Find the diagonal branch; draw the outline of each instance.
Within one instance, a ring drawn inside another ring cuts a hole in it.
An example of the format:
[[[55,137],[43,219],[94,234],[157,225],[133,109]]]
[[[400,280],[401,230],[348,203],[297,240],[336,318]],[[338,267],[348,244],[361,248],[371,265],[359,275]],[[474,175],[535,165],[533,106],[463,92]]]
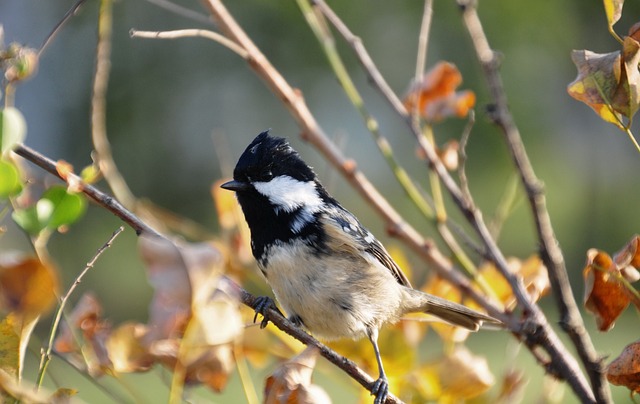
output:
[[[493,100],[494,106],[491,116],[493,120],[502,130],[511,155],[527,194],[537,230],[540,246],[540,255],[548,270],[553,292],[561,315],[560,325],[570,337],[583,363],[590,378],[597,402],[611,402],[610,390],[605,377],[603,359],[598,355],[586,330],[570,285],[563,256],[554,232],[546,205],[542,184],[536,176],[525,149],[518,129],[509,110],[506,95],[498,69],[499,65],[496,59],[495,52],[491,49],[478,16],[474,2],[459,0],[463,13],[463,19],[471,38],[479,61],[483,69]]]
[[[316,0],[316,5],[344,38],[351,47],[376,87],[399,115],[404,118],[425,154],[431,167],[438,175],[454,201],[473,227],[485,246],[487,254],[511,286],[519,304],[528,316],[527,321],[531,329],[529,333],[520,335],[531,349],[540,346],[546,350],[554,366],[552,370],[566,380],[572,387],[577,395],[584,401],[593,402],[594,396],[587,383],[576,361],[568,352],[549,324],[544,314],[537,305],[530,301],[521,280],[510,272],[505,258],[496,243],[486,225],[479,210],[475,207],[473,201],[464,194],[455,181],[443,166],[431,144],[423,139],[417,126],[400,100],[386,82],[375,65],[359,38],[354,35],[343,22],[323,0]]]
[[[277,310],[269,309],[265,314],[265,318],[272,322],[275,326],[306,345],[311,345],[318,348],[322,356],[331,362],[364,387],[370,391],[374,384],[375,380],[361,369],[352,361],[345,357],[340,355],[289,321]],[[128,210],[124,206],[108,195],[88,184],[83,184],[82,192],[88,196],[95,202],[119,218],[136,231],[138,235],[144,233],[166,238]],[[20,144],[15,147],[15,153],[57,177],[62,179],[56,168],[56,162],[26,146]],[[229,279],[239,293],[241,302],[250,308],[255,309],[255,297],[247,291]],[[403,402],[391,394],[386,399],[386,404],[399,404]],[[68,178],[81,183],[81,179],[74,174],[68,174]]]

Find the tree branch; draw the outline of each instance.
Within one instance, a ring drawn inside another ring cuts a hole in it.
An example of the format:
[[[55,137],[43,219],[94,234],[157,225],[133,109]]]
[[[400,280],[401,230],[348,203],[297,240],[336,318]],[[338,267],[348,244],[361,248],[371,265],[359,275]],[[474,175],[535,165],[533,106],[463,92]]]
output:
[[[345,357],[340,355],[283,317],[277,310],[269,309],[265,314],[265,318],[272,322],[275,326],[306,345],[312,345],[318,348],[322,356],[335,365],[368,390],[371,391],[375,380],[363,371],[352,361]],[[134,229],[138,235],[145,233],[159,237],[166,238],[129,211],[125,207],[110,196],[90,185],[83,183],[82,192],[88,196],[99,205],[103,207]],[[56,169],[56,162],[26,146],[20,144],[14,149],[15,153],[57,177],[63,179]],[[234,282],[229,280],[239,292],[240,301],[254,310],[256,297]],[[403,402],[390,393],[385,403],[390,404],[399,404]],[[82,181],[74,174],[67,174],[75,181]]]
[[[578,396],[584,401],[593,402],[594,396],[587,383],[576,361],[568,352],[549,324],[544,314],[537,305],[530,301],[520,278],[510,272],[506,260],[485,224],[480,211],[476,208],[472,200],[465,196],[454,180],[442,164],[433,146],[421,136],[419,129],[400,100],[386,82],[375,65],[359,38],[354,35],[342,21],[323,0],[315,0],[316,5],[351,47],[376,88],[380,91],[396,112],[404,118],[425,154],[430,166],[438,175],[456,204],[480,237],[486,248],[488,256],[509,283],[519,304],[528,317],[526,321],[532,332],[522,334],[514,330],[527,344],[532,349],[539,345],[546,350],[554,367],[554,371],[568,382]]]
[[[536,176],[525,149],[518,129],[509,110],[506,95],[498,69],[499,65],[495,53],[489,45],[476,9],[475,2],[466,0],[457,0],[462,9],[463,20],[471,38],[478,59],[482,67],[494,103],[491,117],[502,131],[527,195],[535,222],[540,246],[540,256],[548,270],[553,292],[561,315],[560,325],[570,337],[586,369],[597,402],[611,402],[610,389],[605,377],[603,360],[597,353],[586,329],[571,289],[562,252],[553,230],[541,182]]]

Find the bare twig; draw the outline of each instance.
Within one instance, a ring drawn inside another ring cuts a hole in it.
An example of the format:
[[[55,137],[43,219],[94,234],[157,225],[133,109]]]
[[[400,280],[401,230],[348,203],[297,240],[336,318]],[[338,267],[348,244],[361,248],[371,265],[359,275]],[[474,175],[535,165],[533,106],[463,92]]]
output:
[[[91,118],[92,140],[96,153],[96,161],[104,177],[118,200],[122,202],[124,206],[133,209],[136,199],[118,170],[111,152],[111,147],[107,137],[106,118],[106,98],[111,62],[110,63],[112,24],[112,0],[101,0],[98,25],[98,40],[96,52],[96,62],[91,103]]]
[[[610,390],[604,374],[604,365],[602,359],[597,353],[585,327],[571,289],[562,252],[556,239],[546,205],[546,201],[540,180],[536,176],[529,160],[518,129],[509,111],[506,96],[498,69],[499,67],[495,53],[490,47],[473,1],[458,0],[463,12],[463,19],[473,43],[479,61],[482,67],[493,99],[494,107],[492,117],[495,123],[501,128],[527,194],[536,225],[540,246],[540,255],[548,270],[553,292],[561,315],[560,325],[570,337],[589,375],[596,402],[611,402]]]
[[[94,267],[95,264],[99,257],[110,247],[117,236],[125,229],[121,225],[111,236],[106,243],[101,246],[91,260],[88,262],[83,270],[76,278],[65,294],[61,299],[58,306],[54,320],[51,327],[48,345],[45,351],[42,352],[36,385],[38,390],[42,384],[46,372],[47,366],[50,361],[55,337],[67,302],[69,298],[89,270]]]
[[[53,29],[47,36],[40,47],[38,51],[38,56],[40,56],[48,46],[55,37],[60,30],[69,20],[69,19],[75,15],[86,1],[87,0],[77,0],[75,4],[67,11],[63,17],[56,25]]]
[[[270,309],[265,313],[265,317],[280,329],[306,345],[312,345],[318,348],[323,356],[367,389],[371,390],[375,380],[355,365],[351,360],[338,354],[286,319],[276,310]],[[165,238],[111,197],[92,186],[84,184],[81,191],[134,229],[138,235],[143,233]],[[14,151],[19,155],[57,177],[62,179],[56,168],[55,162],[24,145],[17,145]],[[237,289],[241,302],[251,308],[255,309],[255,296],[230,280]],[[397,404],[403,402],[390,394],[385,402],[389,404]],[[67,174],[77,180],[82,181],[73,174]]]
[[[234,52],[244,59],[246,59],[248,55],[246,51],[235,43],[218,33],[213,31],[200,29],[187,29],[168,31],[163,31],[159,32],[153,31],[143,31],[132,29],[130,31],[130,36],[136,38],[163,39],[174,39],[190,37],[200,37],[212,40],[221,44]]]
[[[488,256],[509,283],[518,302],[527,315],[528,326],[530,331],[520,334],[531,350],[540,345],[544,348],[550,356],[553,367],[546,367],[566,380],[572,387],[575,393],[584,401],[593,402],[594,396],[587,383],[576,361],[566,349],[549,324],[544,314],[537,305],[531,302],[520,279],[510,272],[507,261],[491,236],[479,210],[474,206],[473,201],[466,197],[441,163],[432,145],[426,141],[400,101],[379,72],[359,38],[354,35],[342,21],[323,0],[316,0],[316,4],[327,18],[353,49],[375,86],[383,95],[399,115],[405,119],[423,151],[431,167],[435,170],[454,201],[473,227],[485,245]],[[487,56],[483,54],[480,59]],[[513,330],[518,335],[519,331]]]

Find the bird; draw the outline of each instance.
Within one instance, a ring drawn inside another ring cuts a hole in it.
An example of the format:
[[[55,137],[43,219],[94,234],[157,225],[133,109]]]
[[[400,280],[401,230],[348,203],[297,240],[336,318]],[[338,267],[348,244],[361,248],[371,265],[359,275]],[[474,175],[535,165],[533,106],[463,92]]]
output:
[[[445,299],[413,289],[409,280],[384,247],[360,221],[327,192],[312,169],[291,146],[285,138],[272,136],[268,130],[260,133],[246,148],[239,158],[233,172],[233,179],[221,185],[223,189],[234,191],[250,231],[252,252],[258,267],[271,287],[276,299],[293,324],[303,327],[316,337],[326,340],[345,338],[359,339],[367,337],[372,344],[380,375],[370,388],[376,404],[384,403],[389,393],[388,379],[384,369],[377,340],[380,328],[385,324],[397,322],[403,315],[410,313],[428,313],[454,325],[475,331],[485,322],[498,323],[496,319]],[[254,322],[259,314],[263,315],[262,327],[267,325],[264,314],[268,308],[279,309],[269,296],[260,296],[256,304]]]

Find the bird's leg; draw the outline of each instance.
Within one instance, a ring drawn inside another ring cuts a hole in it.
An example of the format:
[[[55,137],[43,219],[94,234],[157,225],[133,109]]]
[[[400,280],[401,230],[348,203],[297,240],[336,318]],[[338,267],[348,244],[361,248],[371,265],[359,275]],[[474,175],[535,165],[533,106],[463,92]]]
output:
[[[377,342],[378,334],[378,329],[369,330],[368,336],[373,346],[376,357],[377,362],[379,371],[379,377],[374,383],[372,387],[371,392],[375,397],[374,404],[383,404],[386,400],[388,393],[389,388],[388,384],[388,380],[384,371],[381,357],[379,349]]]
[[[253,321],[256,322],[258,314],[260,314],[264,317],[260,324],[260,328],[262,329],[266,327],[268,323],[268,319],[266,318],[265,313],[269,308],[273,309],[277,311],[284,317],[282,313],[278,308],[275,303],[273,299],[267,296],[260,296],[255,298],[255,315]]]

